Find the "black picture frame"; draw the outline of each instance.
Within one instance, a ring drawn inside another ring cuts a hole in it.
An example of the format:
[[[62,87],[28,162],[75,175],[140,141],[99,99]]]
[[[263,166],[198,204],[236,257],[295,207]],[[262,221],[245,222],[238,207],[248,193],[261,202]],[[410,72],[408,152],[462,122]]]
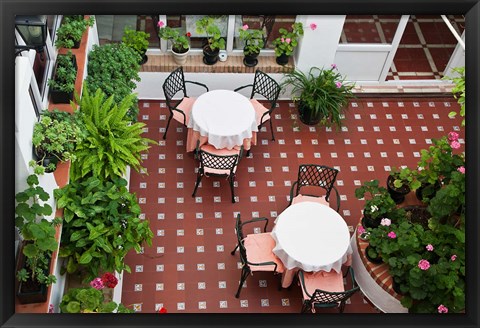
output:
[[[371,326],[478,327],[479,286],[478,281],[479,266],[478,255],[479,247],[478,238],[478,198],[480,181],[478,176],[479,160],[479,97],[480,6],[478,0],[418,0],[414,1],[388,0],[300,0],[288,1],[210,0],[206,1],[192,0],[155,0],[127,1],[71,0],[67,1],[1,0],[0,7],[2,13],[1,30],[2,49],[0,53],[1,67],[0,97],[2,104],[0,111],[0,172],[1,190],[0,207],[2,215],[0,221],[0,278],[0,327],[114,327],[182,327],[241,326],[245,327],[276,326],[295,326],[309,327],[320,326],[353,327]],[[466,105],[469,109],[466,115],[467,192],[466,196],[467,236],[466,246],[467,262],[467,314],[432,315],[386,314],[303,315],[285,314],[169,314],[160,316],[156,314],[98,314],[94,315],[34,314],[14,314],[14,275],[15,259],[13,251],[14,241],[14,211],[15,133],[14,88],[15,84],[14,45],[14,14],[141,14],[151,12],[194,14],[343,14],[466,14],[466,90],[467,96]]]

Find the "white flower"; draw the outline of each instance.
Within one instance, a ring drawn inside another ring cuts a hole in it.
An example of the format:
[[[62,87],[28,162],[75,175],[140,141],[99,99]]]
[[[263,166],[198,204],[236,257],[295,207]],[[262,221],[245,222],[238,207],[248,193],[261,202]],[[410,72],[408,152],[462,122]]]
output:
[[[416,169],[419,171],[425,170],[424,169],[424,168],[420,166]]]
[[[391,220],[387,218],[383,218],[381,221],[381,225],[384,226],[390,226],[391,224]]]
[[[376,205],[372,205],[370,208],[370,212],[373,213],[378,210],[378,207]]]

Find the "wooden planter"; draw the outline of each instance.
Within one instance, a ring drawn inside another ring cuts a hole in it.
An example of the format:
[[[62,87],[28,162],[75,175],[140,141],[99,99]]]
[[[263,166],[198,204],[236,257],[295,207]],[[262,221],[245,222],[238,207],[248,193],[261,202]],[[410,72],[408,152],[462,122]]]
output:
[[[50,97],[51,102],[56,104],[59,103],[64,103],[69,104],[72,99],[73,101],[74,95],[74,91],[68,92],[66,92],[52,88],[50,88]],[[76,72],[78,72],[78,69],[75,55],[72,55],[72,61],[74,65]],[[55,81],[57,69],[58,64],[58,62],[55,67],[54,79]],[[62,56],[64,55],[60,55],[58,56]]]

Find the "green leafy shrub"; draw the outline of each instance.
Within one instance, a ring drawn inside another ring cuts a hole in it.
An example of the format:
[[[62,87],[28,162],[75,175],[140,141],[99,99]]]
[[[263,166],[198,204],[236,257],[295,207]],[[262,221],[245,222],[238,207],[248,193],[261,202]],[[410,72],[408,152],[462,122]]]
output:
[[[225,40],[221,36],[221,32],[220,28],[216,25],[215,20],[213,17],[206,16],[196,21],[196,32],[202,34],[206,34],[207,38],[207,45],[210,49],[212,51],[220,50],[225,49]]]
[[[77,15],[67,15],[63,17],[61,26],[56,31],[57,38],[55,42],[56,49],[63,48],[73,48],[75,43],[81,41],[83,34],[89,26],[92,27],[95,21],[91,15],[88,19],[84,19],[83,16]]]
[[[88,60],[86,84],[90,92],[93,93],[99,88],[108,96],[113,96],[117,104],[127,96],[130,95],[137,86],[135,81],[140,81],[139,72],[140,67],[139,63],[142,59],[138,52],[123,43],[117,44],[107,44],[100,46],[94,45],[88,56]],[[128,111],[128,116],[131,121],[136,122],[139,110],[137,97],[134,96],[131,106]]]
[[[385,187],[379,186],[379,180],[373,180],[369,181],[365,181],[361,187],[356,188],[355,193],[355,198],[360,199],[367,197],[365,201],[364,210],[364,214],[370,215],[372,219],[386,218],[385,217],[396,219],[393,217],[396,207],[396,205]]]
[[[130,267],[124,263],[124,258],[130,250],[141,251],[142,242],[151,246],[153,234],[149,227],[149,221],[139,219],[141,211],[135,194],[130,193],[126,187],[127,183],[125,179],[114,177],[110,180],[105,180],[97,176],[79,181],[72,181],[63,188],[54,190],[54,194],[58,207],[64,209],[64,220],[59,255],[61,257],[66,258],[66,270],[69,274],[81,269],[86,271],[85,281],[90,281],[94,278],[99,276],[99,270],[108,271],[116,270],[119,274],[123,270],[131,272]]]
[[[104,295],[101,291],[91,287],[80,288],[71,288],[63,297],[59,307],[62,313],[110,313],[114,312],[121,313],[133,313],[134,311],[123,306],[123,304],[118,304],[112,301],[110,302],[105,302]]]
[[[303,28],[303,24],[299,22],[291,24],[292,30],[290,31],[284,28],[279,29],[280,36],[271,42],[275,47],[275,55],[278,57],[284,54],[288,56],[292,55],[294,50],[298,45],[298,41],[301,36],[303,36],[304,32]]]
[[[75,87],[75,83],[77,75],[77,68],[74,63],[74,56],[70,50],[65,55],[60,54],[57,56],[56,67],[54,78],[48,80],[48,84],[52,89],[69,93],[74,91]]]
[[[49,201],[50,196],[39,184],[38,176],[32,174],[27,179],[28,188],[23,191],[17,193],[15,197],[17,202],[15,210],[16,215],[15,224],[20,234],[25,242],[22,252],[26,259],[26,265],[17,272],[17,279],[25,283],[29,280],[43,284],[49,285],[56,282],[56,277],[49,274],[49,266],[52,253],[58,248],[58,243],[55,237],[56,232],[55,227],[60,221],[56,219],[52,221],[48,221],[44,217],[52,214],[52,207],[48,204],[43,202]]]
[[[143,31],[139,31],[135,30],[125,27],[124,33],[122,37],[122,42],[126,44],[129,47],[133,49],[142,56],[147,50],[149,45],[149,40],[150,34]]]
[[[240,40],[244,41],[244,54],[246,55],[259,54],[261,50],[264,46],[264,34],[262,30],[256,29],[249,29],[248,25],[244,25],[243,27],[239,28],[239,36]]]
[[[139,172],[141,168],[141,153],[149,149],[149,143],[155,144],[153,140],[142,137],[144,123],[132,123],[127,115],[134,99],[133,93],[128,95],[117,105],[113,96],[107,97],[99,88],[93,96],[86,87],[81,98],[77,99],[80,109],[76,111],[86,136],[76,146],[76,157],[72,162],[70,176],[71,180],[75,180],[92,175],[104,179],[124,176],[128,165]]]
[[[459,75],[453,78],[449,77],[444,77],[444,79],[448,79],[453,81],[454,85],[452,92],[457,101],[460,106],[460,110],[459,113],[461,117],[465,117],[465,67],[456,67],[451,70]],[[454,111],[449,113],[449,117],[454,118],[458,114]],[[461,124],[465,127],[465,119],[463,119]]]

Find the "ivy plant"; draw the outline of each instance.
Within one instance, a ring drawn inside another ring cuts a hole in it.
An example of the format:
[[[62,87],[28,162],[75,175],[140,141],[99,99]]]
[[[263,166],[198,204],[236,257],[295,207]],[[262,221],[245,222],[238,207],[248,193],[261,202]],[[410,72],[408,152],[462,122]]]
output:
[[[76,148],[76,158],[72,162],[70,174],[73,181],[88,176],[93,175],[104,179],[124,176],[128,165],[137,171],[141,169],[141,153],[149,149],[149,144],[156,144],[153,140],[142,137],[144,123],[132,123],[126,114],[134,101],[134,94],[128,94],[117,106],[113,96],[108,97],[99,89],[92,95],[89,91],[86,87],[81,98],[76,100],[80,107],[76,112],[85,132],[85,136]]]
[[[110,313],[114,312],[121,313],[133,313],[134,311],[125,307],[123,304],[114,302],[113,301],[107,302],[104,301],[104,295],[101,291],[91,287],[82,287],[80,288],[71,288],[63,297],[59,306],[62,313]]]
[[[72,181],[63,188],[54,190],[54,194],[58,207],[64,209],[64,221],[59,256],[66,259],[66,271],[71,274],[79,270],[85,270],[85,280],[89,281],[98,276],[100,269],[104,271],[111,271],[115,270],[119,273],[123,270],[131,272],[130,267],[124,263],[124,258],[130,250],[141,251],[142,243],[151,246],[153,234],[149,227],[149,221],[140,219],[141,210],[135,194],[130,193],[127,188],[127,182],[124,178],[114,177],[110,180],[106,180],[98,176],[93,176],[79,181]]]
[[[139,72],[141,59],[140,54],[135,50],[122,42],[117,44],[94,45],[92,51],[89,52],[88,59],[86,84],[90,93],[95,93],[99,88],[108,96],[114,96],[115,102],[119,103],[124,98],[132,93],[137,87],[135,81],[140,82]],[[130,120],[136,122],[138,113],[138,101],[135,95],[128,111],[128,116]]]

